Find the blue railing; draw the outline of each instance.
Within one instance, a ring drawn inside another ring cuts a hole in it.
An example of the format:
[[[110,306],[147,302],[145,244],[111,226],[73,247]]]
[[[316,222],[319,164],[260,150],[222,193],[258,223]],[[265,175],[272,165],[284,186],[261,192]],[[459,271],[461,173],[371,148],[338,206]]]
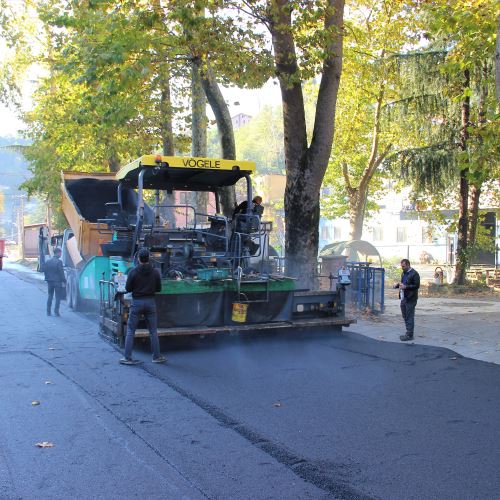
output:
[[[346,302],[355,305],[358,309],[367,310],[374,313],[382,313],[385,307],[384,303],[385,273],[385,269],[380,267],[372,267],[370,263],[366,262],[347,262],[347,267],[350,272],[351,285],[347,287],[346,294]]]

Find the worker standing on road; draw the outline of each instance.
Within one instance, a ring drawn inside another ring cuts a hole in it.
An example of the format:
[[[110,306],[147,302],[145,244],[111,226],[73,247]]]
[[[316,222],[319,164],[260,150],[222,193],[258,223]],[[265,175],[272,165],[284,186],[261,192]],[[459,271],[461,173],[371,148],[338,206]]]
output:
[[[120,363],[130,365],[137,364],[140,362],[132,359],[132,351],[135,334],[141,314],[145,315],[149,331],[154,363],[163,363],[167,360],[161,355],[157,330],[157,318],[155,298],[155,293],[161,291],[161,277],[159,271],[151,265],[149,252],[145,247],[138,252],[139,264],[130,271],[127,277],[126,286],[126,291],[132,294],[132,303],[129,313],[125,343],[125,357],[120,359]]]
[[[47,281],[48,286],[47,315],[51,317],[52,302],[55,293],[55,300],[54,313],[58,318],[60,315],[60,302],[63,296],[63,288],[66,282],[62,261],[60,259],[62,253],[60,248],[55,248],[53,257],[44,264],[45,281]]]
[[[414,339],[414,322],[415,310],[418,298],[418,290],[420,286],[420,278],[419,273],[412,268],[409,260],[404,258],[401,262],[402,273],[401,278],[401,282],[396,284],[393,288],[399,288],[401,301],[400,305],[402,314],[406,327],[406,334],[400,336],[400,341],[409,341]]]

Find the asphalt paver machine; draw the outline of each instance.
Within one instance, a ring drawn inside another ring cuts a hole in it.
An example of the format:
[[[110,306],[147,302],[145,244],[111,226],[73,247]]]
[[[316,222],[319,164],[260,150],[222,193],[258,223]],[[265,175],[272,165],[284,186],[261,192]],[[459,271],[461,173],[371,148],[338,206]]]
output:
[[[100,331],[102,335],[123,344],[131,298],[123,293],[127,272],[135,264],[138,250],[144,246],[150,250],[152,264],[159,269],[162,277],[162,290],[156,295],[159,335],[204,335],[214,333],[301,327],[329,326],[335,331],[354,322],[344,316],[343,284],[335,290],[325,291],[298,290],[294,279],[277,272],[275,263],[270,255],[269,236],[273,224],[261,220],[261,215],[252,210],[252,175],[256,164],[247,161],[146,155],[123,167],[116,175],[116,198],[106,203],[104,218],[99,219],[100,232],[109,235],[106,242],[101,244],[102,258],[107,260],[106,269],[99,280]],[[221,214],[219,198],[221,189],[234,185],[242,179],[246,186],[247,212],[238,214],[231,220]],[[194,193],[206,193],[207,209],[203,212],[190,203]],[[124,193],[136,192],[135,211],[131,212],[124,200]],[[135,337],[148,336],[145,324],[140,324]],[[184,197],[179,204],[180,193]],[[165,200],[177,200],[167,204]]]

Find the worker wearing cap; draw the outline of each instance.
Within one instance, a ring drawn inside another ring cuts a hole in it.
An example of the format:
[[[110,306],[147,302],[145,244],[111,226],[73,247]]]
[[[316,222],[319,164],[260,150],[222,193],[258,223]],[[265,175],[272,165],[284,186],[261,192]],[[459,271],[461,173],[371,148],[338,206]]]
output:
[[[161,355],[157,330],[157,318],[155,298],[155,293],[161,291],[161,277],[159,271],[152,266],[148,249],[142,248],[138,254],[139,264],[128,273],[125,289],[127,293],[132,293],[132,302],[129,313],[125,343],[125,353],[124,358],[120,359],[120,363],[128,365],[138,364],[139,361],[132,359],[132,351],[135,334],[141,314],[145,316],[150,336],[154,363],[163,363],[167,360]]]

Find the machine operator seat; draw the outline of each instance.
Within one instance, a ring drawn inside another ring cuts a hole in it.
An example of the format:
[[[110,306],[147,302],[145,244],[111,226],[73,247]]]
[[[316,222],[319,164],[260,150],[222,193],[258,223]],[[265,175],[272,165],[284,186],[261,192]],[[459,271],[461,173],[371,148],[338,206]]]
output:
[[[206,237],[205,239],[208,252],[209,251],[224,251],[226,248],[226,242],[228,237],[227,232],[228,225],[226,217],[222,216],[209,216],[208,219],[210,223],[210,227],[206,230]]]
[[[114,227],[127,228],[129,224],[129,214],[123,209],[119,203],[115,202],[109,202],[105,204],[106,217],[105,220],[109,227]]]

